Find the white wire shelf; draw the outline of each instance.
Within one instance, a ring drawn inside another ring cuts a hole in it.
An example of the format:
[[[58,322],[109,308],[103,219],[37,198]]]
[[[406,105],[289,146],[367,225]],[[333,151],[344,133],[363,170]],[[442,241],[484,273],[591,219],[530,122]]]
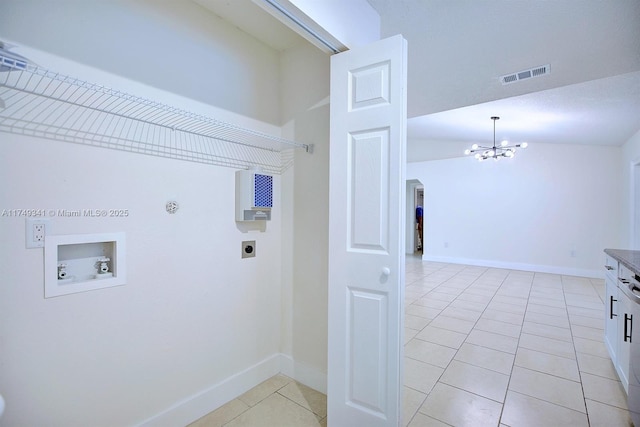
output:
[[[46,138],[112,149],[241,169],[260,166],[265,172],[280,174],[293,164],[293,149],[301,148],[311,153],[312,146],[281,138],[223,122],[204,116],[43,69],[0,54],[0,131]]]

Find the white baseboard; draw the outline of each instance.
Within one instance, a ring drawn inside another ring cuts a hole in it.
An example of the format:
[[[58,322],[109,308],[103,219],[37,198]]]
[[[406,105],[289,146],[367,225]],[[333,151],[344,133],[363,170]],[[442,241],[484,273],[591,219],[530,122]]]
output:
[[[264,381],[280,372],[281,360],[281,354],[275,354],[260,362],[196,394],[176,403],[160,413],[142,422],[138,426],[151,427],[184,426],[191,423],[244,393]]]
[[[286,375],[307,386],[326,394],[326,374],[314,368],[296,362],[288,355],[277,353],[252,366],[217,383],[197,394],[180,401],[158,414],[140,423],[139,427],[153,427],[184,426],[193,422],[239,396],[264,381],[279,373]]]
[[[542,265],[521,263],[517,263],[489,260],[470,259],[453,257],[433,256],[423,254],[422,260],[427,261],[478,266],[516,270],[565,275],[594,278],[599,278],[604,279],[604,270],[598,270],[582,269],[567,267]]]

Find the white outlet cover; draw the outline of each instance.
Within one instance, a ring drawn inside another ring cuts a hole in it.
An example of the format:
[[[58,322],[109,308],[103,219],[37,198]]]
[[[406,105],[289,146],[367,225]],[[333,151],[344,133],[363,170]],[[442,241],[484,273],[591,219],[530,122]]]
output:
[[[49,218],[40,218],[34,217],[32,218],[26,218],[25,237],[25,244],[26,248],[40,248],[44,247],[45,243],[46,236],[51,234],[51,223]],[[39,240],[41,241],[36,241],[34,234],[34,227],[38,224],[44,225],[44,233],[45,239]]]

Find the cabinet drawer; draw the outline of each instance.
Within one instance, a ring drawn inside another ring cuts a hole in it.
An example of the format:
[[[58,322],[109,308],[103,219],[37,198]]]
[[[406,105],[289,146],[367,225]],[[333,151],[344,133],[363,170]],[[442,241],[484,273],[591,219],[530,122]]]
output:
[[[604,266],[607,271],[611,276],[616,278],[620,277],[619,270],[619,265],[618,261],[614,259],[614,258],[607,254],[605,254],[605,264]]]

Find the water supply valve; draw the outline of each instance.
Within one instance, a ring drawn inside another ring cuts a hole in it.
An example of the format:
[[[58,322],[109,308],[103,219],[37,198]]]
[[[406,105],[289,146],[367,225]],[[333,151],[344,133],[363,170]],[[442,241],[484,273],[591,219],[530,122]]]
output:
[[[108,257],[103,257],[105,256],[98,258],[97,262],[95,263],[98,265],[97,270],[98,270],[98,274],[105,274],[109,272],[109,268],[108,263],[111,259]]]
[[[57,265],[58,271],[58,279],[61,280],[67,279],[68,275],[68,273],[66,269],[67,265],[63,263],[61,263]]]

